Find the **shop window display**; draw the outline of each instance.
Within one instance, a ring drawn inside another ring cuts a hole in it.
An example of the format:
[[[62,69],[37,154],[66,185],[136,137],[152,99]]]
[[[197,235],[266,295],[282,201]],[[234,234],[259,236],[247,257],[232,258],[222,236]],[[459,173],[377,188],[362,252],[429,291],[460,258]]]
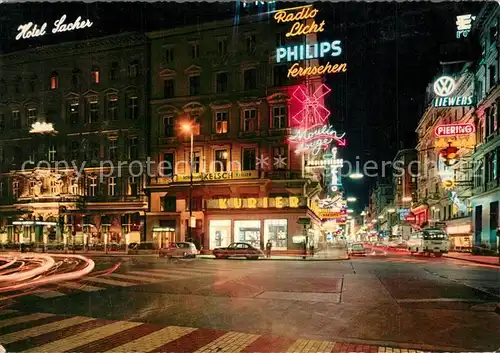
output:
[[[278,249],[287,250],[287,237],[288,233],[287,228],[287,219],[271,219],[269,220],[264,220],[264,243],[267,243],[268,240],[270,240],[274,249]]]
[[[231,242],[231,220],[211,220],[209,225],[210,233],[210,237],[209,248],[214,249],[218,247],[227,247]]]
[[[257,248],[261,248],[260,239],[260,227],[261,223],[258,219],[257,221],[234,221],[234,230],[235,242],[242,242],[247,243]]]

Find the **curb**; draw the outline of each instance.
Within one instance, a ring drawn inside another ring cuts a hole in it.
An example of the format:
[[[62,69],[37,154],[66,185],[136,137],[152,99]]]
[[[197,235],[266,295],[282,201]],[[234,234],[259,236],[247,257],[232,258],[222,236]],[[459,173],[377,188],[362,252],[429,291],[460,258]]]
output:
[[[478,260],[466,259],[463,258],[446,255],[442,256],[445,258],[447,258],[454,259],[464,261],[476,263],[485,265],[489,265],[493,266],[500,267],[500,263],[493,264],[491,263],[479,261]]]
[[[298,257],[296,258],[277,258],[273,259],[273,258],[268,259],[270,258],[259,259],[258,261],[343,261],[351,259],[349,258],[351,257],[339,258],[326,259],[316,258],[311,258],[303,259],[302,257]],[[215,257],[197,257],[198,259],[215,260],[216,260]]]

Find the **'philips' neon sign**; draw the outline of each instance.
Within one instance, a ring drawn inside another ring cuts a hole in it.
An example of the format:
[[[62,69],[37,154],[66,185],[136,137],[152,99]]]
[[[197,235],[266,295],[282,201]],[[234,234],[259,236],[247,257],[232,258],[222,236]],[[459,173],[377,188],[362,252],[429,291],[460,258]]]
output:
[[[337,40],[332,42],[324,42],[318,43],[311,45],[302,45],[284,48],[276,48],[276,59],[277,63],[303,60],[321,58],[319,57],[324,57],[328,54],[331,56],[338,56],[342,54],[341,41]]]

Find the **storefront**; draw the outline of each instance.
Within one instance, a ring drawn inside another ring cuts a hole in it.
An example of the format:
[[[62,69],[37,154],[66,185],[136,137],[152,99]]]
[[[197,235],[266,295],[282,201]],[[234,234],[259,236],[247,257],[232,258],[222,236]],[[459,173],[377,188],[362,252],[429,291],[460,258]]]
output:
[[[499,208],[500,200],[500,191],[498,191],[471,197],[472,212],[473,232],[473,246],[484,246],[493,249],[498,249],[498,238],[496,235],[496,231],[500,224]]]
[[[446,230],[449,236],[450,246],[450,250],[455,251],[464,251],[468,252],[472,250],[472,222],[470,217],[461,218],[449,221],[446,222]]]
[[[207,200],[206,204],[205,225],[205,242],[210,250],[228,245],[232,242],[245,242],[264,250],[266,242],[271,241],[274,250],[298,250],[303,248],[303,243],[294,243],[294,237],[304,237],[304,227],[296,222],[299,218],[306,217],[311,219],[310,233],[308,233],[310,245],[318,242],[320,233],[320,221],[316,214],[308,205],[307,198],[294,197],[258,198],[240,198]]]

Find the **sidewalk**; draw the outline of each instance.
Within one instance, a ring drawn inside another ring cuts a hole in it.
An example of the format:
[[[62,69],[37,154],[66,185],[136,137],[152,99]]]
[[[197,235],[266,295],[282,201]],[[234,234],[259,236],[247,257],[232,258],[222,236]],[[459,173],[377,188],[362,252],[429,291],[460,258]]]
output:
[[[473,255],[469,253],[451,252],[449,253],[444,255],[444,257],[461,260],[478,263],[491,265],[498,266],[500,267],[499,257],[497,256],[485,256]]]

